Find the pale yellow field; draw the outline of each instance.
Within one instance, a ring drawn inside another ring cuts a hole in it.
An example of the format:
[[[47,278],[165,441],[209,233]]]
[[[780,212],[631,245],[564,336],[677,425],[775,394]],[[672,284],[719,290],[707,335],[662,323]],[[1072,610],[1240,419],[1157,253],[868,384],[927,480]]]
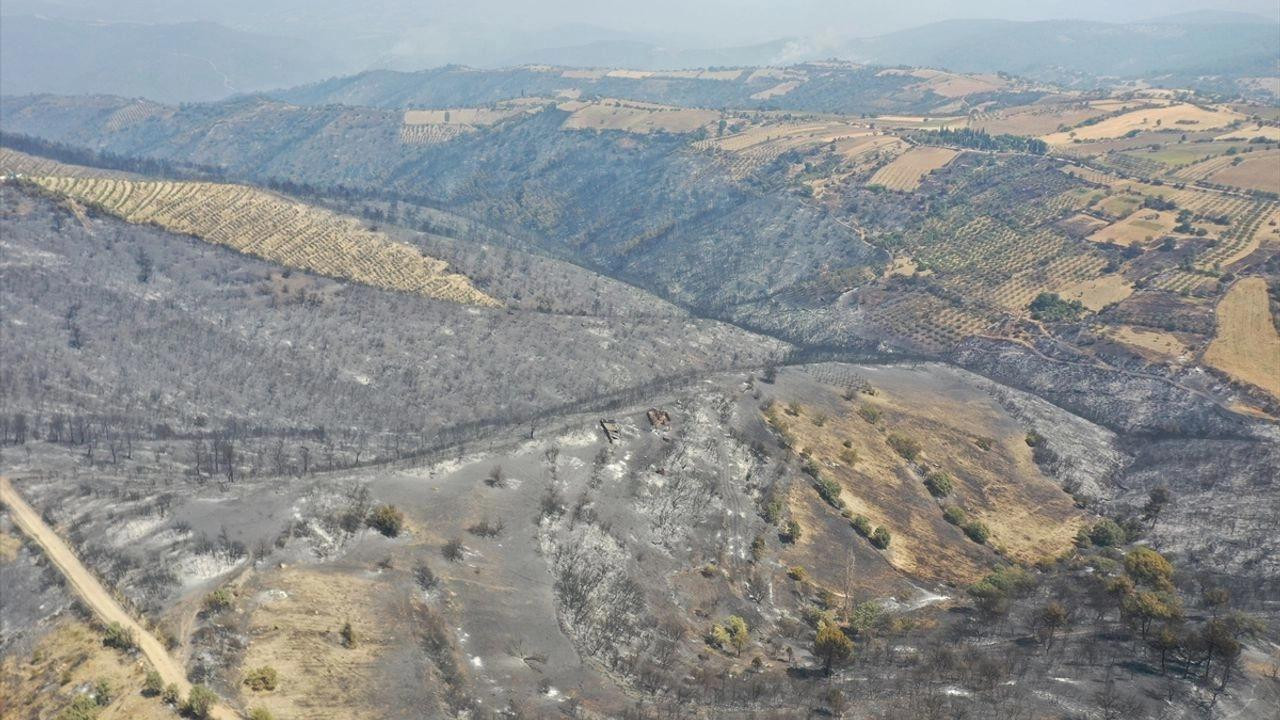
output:
[[[875,173],[867,183],[871,185],[881,185],[891,190],[904,191],[911,191],[918,188],[923,178],[931,172],[944,167],[960,153],[949,148],[933,147],[916,147],[898,157]]]
[[[1110,243],[1122,246],[1141,244],[1157,240],[1165,234],[1169,233],[1177,223],[1175,211],[1159,211],[1143,208],[1139,208],[1123,219],[1109,225],[1088,236],[1088,241],[1100,243]]]
[[[55,175],[69,177],[121,177],[129,174],[83,166],[71,165],[5,148],[0,146],[0,174],[19,174],[29,176]]]
[[[1217,329],[1215,337],[1204,354],[1204,362],[1234,378],[1260,388],[1280,399],[1280,335],[1277,331],[1269,306],[1265,280],[1260,277],[1246,277],[1234,284],[1217,306]]]
[[[921,79],[921,82],[911,86],[912,89],[931,91],[940,96],[950,98],[958,98],[973,94],[999,91],[1008,87],[1011,83],[995,75],[966,75],[925,68],[908,70],[888,69],[880,71],[879,75],[905,75]]]
[[[447,263],[424,255],[415,247],[389,239],[385,234],[364,229],[356,220],[243,185],[197,182],[143,181],[107,178],[40,177],[31,178],[39,185],[56,194],[93,206],[130,222],[152,224],[283,265],[377,287],[465,304],[497,306],[497,301],[473,287],[465,276],[447,272]]]
[[[337,717],[356,718],[378,718],[375,675],[379,656],[390,640],[385,624],[376,621],[369,598],[376,586],[367,579],[342,573],[322,573],[290,569],[259,581],[282,596],[266,595],[250,615],[249,644],[242,663],[242,672],[265,665],[275,668],[281,677],[277,690],[258,694],[243,688],[245,703],[265,707],[277,717],[300,720]],[[346,621],[351,623],[358,641],[354,649],[342,646],[338,632]]]
[[[751,95],[751,99],[761,100],[784,95],[790,92],[800,85],[802,82],[795,80],[781,82],[765,90],[760,91]]]
[[[560,107],[571,111],[571,115],[563,122],[562,128],[572,130],[617,130],[641,134],[656,132],[687,133],[718,123],[721,113],[711,110],[680,108],[627,101],[608,100],[594,103],[574,102],[562,103]]]
[[[1280,149],[1237,156],[1245,159],[1238,164],[1231,164],[1209,175],[1207,179],[1212,182],[1242,188],[1276,193],[1280,193]]]
[[[1161,130],[1186,132],[1210,130],[1227,126],[1233,122],[1244,119],[1243,115],[1230,110],[1220,109],[1209,110],[1185,103],[1179,103],[1165,107],[1136,110],[1070,131],[1052,133],[1042,138],[1051,145],[1062,145],[1071,143],[1073,139],[1086,140],[1097,140],[1121,137],[1132,130],[1149,131]]]
[[[1139,349],[1175,358],[1183,355],[1191,350],[1174,335],[1167,332],[1125,325],[1105,327],[1104,333],[1120,342]]]
[[[0,661],[0,718],[55,718],[85,688],[103,679],[111,686],[115,698],[95,716],[100,720],[166,720],[176,717],[175,713],[157,697],[146,697],[141,694],[146,666],[132,657],[102,645],[102,631],[80,620],[59,620],[49,633],[40,638],[35,647],[21,659],[14,652]]]
[[[1112,303],[1120,301],[1130,296],[1134,290],[1132,284],[1116,273],[1078,282],[1058,289],[1058,292],[1063,299],[1080,301],[1086,308],[1095,312]]]
[[[1232,140],[1243,140],[1247,141],[1260,137],[1270,141],[1276,141],[1280,142],[1280,127],[1265,125],[1261,127],[1254,125],[1250,125],[1228,132],[1215,138],[1215,140],[1221,141]]]

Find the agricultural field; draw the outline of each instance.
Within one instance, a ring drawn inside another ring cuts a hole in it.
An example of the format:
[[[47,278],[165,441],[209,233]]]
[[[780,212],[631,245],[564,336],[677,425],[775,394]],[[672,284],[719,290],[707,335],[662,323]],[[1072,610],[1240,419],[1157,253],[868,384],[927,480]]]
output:
[[[1265,152],[1253,153],[1246,156],[1236,156],[1230,164],[1206,175],[1205,179],[1212,183],[1265,192],[1280,195],[1280,149]]]
[[[497,306],[498,302],[473,287],[466,277],[447,271],[447,263],[424,255],[419,250],[362,227],[359,221],[247,186],[201,182],[146,181],[125,179],[39,176],[30,180],[51,193],[97,208],[131,222],[153,224],[171,231],[186,234],[285,266],[378,287],[463,304]]]
[[[1280,399],[1280,335],[1276,328],[1276,320],[1270,308],[1266,281],[1260,277],[1246,277],[1234,284],[1216,307],[1217,329],[1213,339],[1204,355],[1204,362],[1237,380],[1259,387],[1275,397]]]
[[[1146,108],[1123,113],[1092,124],[1078,126],[1073,129],[1047,134],[1042,138],[1051,145],[1068,145],[1075,141],[1100,140],[1121,137],[1132,131],[1147,132],[1163,131],[1174,132],[1192,132],[1219,129],[1243,120],[1245,116],[1226,108],[1215,108],[1209,109],[1187,103],[1176,103],[1161,107]]]
[[[722,118],[721,113],[712,110],[692,109],[620,100],[604,100],[593,102],[570,101],[560,104],[560,109],[571,112],[561,127],[567,130],[590,130],[599,131],[614,130],[643,135],[656,132],[679,133],[689,133],[712,126]]]
[[[1159,211],[1147,209],[1137,209],[1124,218],[1105,227],[1088,236],[1088,240],[1097,243],[1109,243],[1122,246],[1139,245],[1146,245],[1158,240],[1166,234],[1171,232],[1177,223],[1177,213],[1170,211]],[[1108,205],[1109,209],[1121,206],[1122,198]]]
[[[1103,115],[1104,111],[1082,103],[1073,103],[1064,105],[1049,104],[1021,106],[991,111],[980,111],[972,113],[963,120],[946,126],[950,129],[969,128],[982,130],[992,135],[1007,134],[1030,136],[1040,136],[1055,132],[1064,127],[1070,127],[1089,119]]]
[[[1103,326],[1103,332],[1110,338],[1168,361],[1186,356],[1191,350],[1184,340],[1170,332],[1123,324]]]
[[[887,561],[898,570],[913,576],[953,582],[969,582],[984,574],[992,549],[1025,562],[1033,562],[1068,549],[1084,516],[1063,490],[1041,474],[1019,428],[1006,420],[992,401],[973,395],[958,378],[913,388],[905,382],[911,373],[889,368],[885,373],[861,373],[878,391],[875,395],[858,394],[848,401],[838,396],[834,389],[800,385],[798,394],[811,402],[778,403],[765,415],[795,453],[809,459],[820,475],[836,482],[847,511],[869,518],[873,527],[886,527],[894,539],[885,552]],[[960,528],[944,520],[944,508],[959,506],[970,520],[981,522],[991,530],[986,546],[966,540]],[[922,480],[930,473],[945,473],[952,481],[952,490],[942,499],[933,498]],[[895,437],[918,441],[920,454],[908,460],[894,447]],[[807,482],[793,485],[792,507],[804,505],[798,496],[814,494]],[[967,423],[955,423],[956,409],[964,404]],[[984,437],[990,441],[986,450],[974,442]],[[820,366],[814,370],[819,378],[831,370]],[[817,528],[817,516],[807,522]],[[834,513],[829,506],[819,510]]]
[[[899,156],[881,168],[867,181],[869,185],[878,185],[894,191],[910,192],[919,187],[924,177],[934,171],[944,167],[958,155],[959,151],[940,147],[916,147]]]

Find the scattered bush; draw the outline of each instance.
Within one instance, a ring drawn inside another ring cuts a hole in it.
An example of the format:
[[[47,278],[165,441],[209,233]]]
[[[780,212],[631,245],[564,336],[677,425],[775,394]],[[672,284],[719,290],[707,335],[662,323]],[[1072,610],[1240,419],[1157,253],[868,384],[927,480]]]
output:
[[[1034,319],[1049,322],[1067,322],[1076,320],[1084,312],[1084,305],[1078,300],[1063,300],[1057,293],[1042,292],[1030,303],[1029,308]]]
[[[947,473],[940,471],[931,471],[925,478],[924,483],[931,495],[938,498],[945,497],[953,492],[954,487],[952,479]]]
[[[504,530],[505,526],[502,520],[490,521],[487,517],[467,528],[469,532],[480,537],[491,538],[500,536]]]
[[[158,696],[162,694],[164,690],[164,684],[161,675],[155,670],[148,670],[145,675],[144,683],[142,688],[142,692],[145,696],[152,697]]]
[[[841,489],[838,483],[829,477],[818,475],[815,479],[815,486],[819,494],[825,502],[834,507],[839,509],[844,507],[844,501],[840,498]]]
[[[92,694],[96,703],[100,706],[104,706],[109,705],[114,696],[113,689],[107,679],[101,678],[95,683]]]
[[[193,686],[183,707],[185,713],[199,720],[204,720],[210,717],[211,711],[217,701],[216,695],[206,686],[198,684]]]
[[[869,405],[864,404],[859,407],[857,412],[865,421],[871,424],[875,424],[881,419],[881,412],[879,409]]]
[[[177,707],[181,700],[179,688],[175,683],[169,683],[164,689],[161,694],[161,698],[164,703]]]
[[[210,613],[219,613],[230,609],[234,604],[234,596],[229,588],[219,588],[205,596],[203,603],[204,609]]]
[[[890,433],[887,438],[888,444],[901,456],[909,461],[914,462],[918,457],[922,449],[920,443],[914,439],[897,433]]]
[[[787,574],[791,579],[799,582],[803,582],[807,580],[807,572],[803,566],[793,566],[788,569]]]
[[[876,528],[869,538],[872,545],[879,549],[885,549],[889,546],[891,539],[889,531],[882,526]]]
[[[989,528],[982,522],[976,520],[972,520],[964,524],[962,528],[965,534],[973,541],[980,544],[985,544],[990,536]]]
[[[356,647],[358,640],[356,633],[350,621],[345,621],[339,632],[341,642],[344,647],[350,649]]]
[[[420,588],[424,591],[429,591],[433,589],[437,586],[439,581],[437,576],[425,561],[418,563],[414,571],[415,580]]]
[[[945,509],[943,514],[944,518],[947,522],[957,526],[962,526],[966,521],[967,515],[963,509],[957,506],[950,506]]]
[[[404,521],[404,514],[393,505],[381,505],[374,509],[368,517],[367,522],[370,527],[387,537],[397,537],[403,529]]]
[[[92,695],[82,694],[74,698],[71,704],[56,716],[56,720],[94,720],[99,715],[100,705]]]
[[[851,527],[860,535],[864,537],[870,537],[873,531],[873,527],[869,519],[865,515],[857,514],[850,521]]]
[[[277,688],[279,680],[278,672],[272,666],[264,666],[251,670],[244,679],[244,684],[252,690],[256,692],[266,692],[273,691]]]
[[[124,651],[131,651],[136,648],[136,638],[133,630],[117,622],[112,622],[107,626],[103,642],[104,645]]]
[[[259,707],[255,707],[250,709],[248,716],[248,720],[275,720],[274,716],[270,711],[265,708]]]
[[[445,558],[451,562],[461,562],[465,556],[465,547],[461,538],[453,538],[442,547],[442,553]]]
[[[801,527],[797,521],[793,520],[789,520],[784,525],[779,535],[781,541],[785,543],[792,544],[796,542],[800,539],[802,532]]]

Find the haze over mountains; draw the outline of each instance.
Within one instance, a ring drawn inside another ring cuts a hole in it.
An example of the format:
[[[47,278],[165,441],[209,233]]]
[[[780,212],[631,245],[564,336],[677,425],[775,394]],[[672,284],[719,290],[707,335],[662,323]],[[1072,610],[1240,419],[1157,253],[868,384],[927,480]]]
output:
[[[932,66],[967,72],[1008,72],[1039,80],[1088,84],[1098,77],[1149,78],[1154,82],[1186,86],[1205,76],[1241,78],[1275,75],[1280,63],[1272,48],[1279,30],[1277,9],[1266,3],[1238,3],[1228,10],[1189,10],[1168,15],[1151,3],[1128,4],[1124,15],[1095,2],[1069,7],[1050,5],[1036,12],[993,2],[988,9],[994,19],[964,19],[948,8],[908,2],[918,13],[874,11],[854,18],[848,10],[819,2],[798,4],[789,17],[770,18],[771,36],[739,29],[727,18],[720,28],[707,22],[705,6],[688,12],[688,26],[658,28],[624,15],[595,22],[565,21],[553,10],[521,23],[523,10],[505,8],[498,21],[476,16],[477,9],[442,12],[390,0],[371,10],[350,11],[339,4],[287,4],[262,10],[251,2],[196,9],[138,1],[99,7],[95,3],[12,0],[4,4],[0,35],[0,84],[4,95],[36,93],[103,93],[171,101],[200,101],[291,86],[371,69],[416,70],[450,64],[500,68],[532,63],[585,67],[622,67],[659,70],[723,66],[781,65],[831,58],[886,65]]]

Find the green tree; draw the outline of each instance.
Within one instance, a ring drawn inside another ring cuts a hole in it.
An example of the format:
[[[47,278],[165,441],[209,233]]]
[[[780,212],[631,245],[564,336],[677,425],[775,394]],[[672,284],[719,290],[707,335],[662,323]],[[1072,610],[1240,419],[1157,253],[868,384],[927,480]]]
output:
[[[1164,510],[1172,501],[1172,496],[1168,488],[1162,486],[1158,486],[1149,490],[1148,499],[1143,509],[1143,517],[1151,522],[1151,527],[1154,528],[1157,522],[1159,517]]]
[[[943,515],[946,521],[954,525],[961,526],[966,522],[967,516],[964,510],[957,506],[950,506],[945,509]]]
[[[874,530],[870,537],[870,541],[874,547],[882,550],[887,548],[891,541],[891,536],[889,531],[881,525]]]
[[[814,654],[823,664],[825,673],[830,675],[834,666],[844,662],[853,654],[853,643],[834,622],[824,621],[818,625],[814,643]]]
[[[749,628],[744,619],[736,615],[732,615],[725,621],[725,627],[728,633],[728,638],[730,643],[734,648],[739,657],[742,651],[749,643]]]
[[[1064,605],[1052,600],[1039,610],[1035,619],[1038,633],[1042,642],[1044,642],[1047,648],[1052,648],[1057,632],[1067,624],[1069,613]]]
[[[1117,523],[1110,519],[1102,519],[1090,528],[1088,537],[1092,544],[1104,547],[1110,547],[1122,545],[1126,540],[1126,533]]]
[[[1124,561],[1126,572],[1139,584],[1143,584],[1163,590],[1171,589],[1173,569],[1170,563],[1155,550],[1144,547],[1139,547],[1130,551],[1126,556]]]

